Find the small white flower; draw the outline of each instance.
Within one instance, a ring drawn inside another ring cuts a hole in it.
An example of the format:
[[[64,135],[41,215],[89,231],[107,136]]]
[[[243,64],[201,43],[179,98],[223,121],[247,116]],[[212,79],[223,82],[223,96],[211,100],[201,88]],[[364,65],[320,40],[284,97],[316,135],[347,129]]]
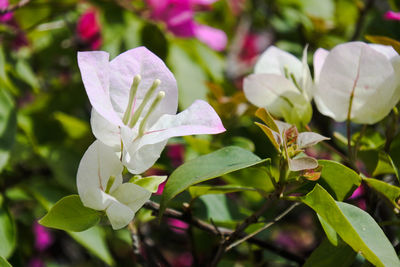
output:
[[[79,195],[84,206],[97,210],[105,212],[114,230],[119,229],[124,227],[133,219],[135,214],[151,196],[151,192],[133,183],[122,183],[122,176],[123,166],[119,159],[120,153],[114,151],[108,146],[97,140],[87,149],[80,163],[77,174],[77,186]]]

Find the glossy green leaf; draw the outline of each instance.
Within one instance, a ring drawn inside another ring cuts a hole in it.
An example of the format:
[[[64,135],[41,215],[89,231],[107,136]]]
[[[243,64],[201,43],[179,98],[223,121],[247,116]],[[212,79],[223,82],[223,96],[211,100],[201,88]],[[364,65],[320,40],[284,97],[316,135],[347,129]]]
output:
[[[12,267],[12,266],[4,257],[0,256],[0,266],[3,267]]]
[[[93,226],[98,223],[101,217],[101,213],[97,211],[83,206],[83,205],[78,195],[70,195],[59,200],[39,222],[42,225],[50,228],[61,229],[61,230],[78,232],[83,231]]]
[[[378,161],[375,169],[373,173],[372,174],[373,176],[377,176],[383,174],[395,174],[398,179],[398,174],[397,169],[394,164],[391,158],[388,154],[383,151],[379,151],[378,157]]]
[[[341,242],[336,246],[332,244],[326,238],[313,252],[307,260],[303,266],[304,267],[339,267],[337,266],[344,267],[351,266],[357,254],[352,248],[345,243]]]
[[[175,196],[189,187],[195,184],[238,170],[258,164],[264,161],[249,151],[238,147],[230,146],[221,149],[206,155],[196,158],[185,163],[176,169],[170,176],[165,186],[161,200],[160,215],[161,216],[166,207],[167,203]]]
[[[398,202],[400,195],[400,187],[395,186],[379,180],[370,178],[363,178],[363,179],[369,187],[373,189],[392,203],[396,208],[400,209],[399,203]]]
[[[134,177],[130,180],[130,182],[138,185],[144,188],[153,193],[157,192],[159,185],[164,182],[167,178],[169,176],[149,176],[147,177],[138,178]]]
[[[253,188],[240,186],[238,185],[220,185],[222,186],[214,185],[200,185],[196,186],[190,186],[188,190],[192,198],[193,199],[199,197],[203,195],[214,194],[224,194],[236,192],[247,191],[257,191]]]
[[[317,181],[321,185],[329,192],[334,196],[336,200],[342,201],[351,195],[351,194],[361,183],[361,178],[356,172],[349,168],[337,162],[328,160],[319,160],[318,162],[322,169],[321,178]]]
[[[68,232],[74,239],[94,255],[102,260],[109,265],[113,266],[115,263],[109,250],[107,246],[105,233],[103,229],[99,226],[95,226],[82,232]]]
[[[0,256],[6,258],[8,258],[13,253],[16,243],[16,229],[14,221],[11,215],[7,209],[3,204],[1,199],[0,200],[0,241],[1,239],[0,246]],[[1,194],[0,197],[1,198]]]
[[[399,266],[400,262],[394,249],[382,230],[370,215],[364,211],[350,204],[335,201],[324,188],[317,184],[312,191],[300,199],[309,206],[334,229],[341,238],[356,251],[361,253],[368,261],[377,266]]]

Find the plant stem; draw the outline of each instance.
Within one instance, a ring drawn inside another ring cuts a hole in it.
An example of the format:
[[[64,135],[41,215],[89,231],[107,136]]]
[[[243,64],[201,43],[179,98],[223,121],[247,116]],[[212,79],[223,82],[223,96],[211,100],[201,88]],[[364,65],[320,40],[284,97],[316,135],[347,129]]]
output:
[[[179,211],[172,209],[168,208],[164,211],[163,216],[164,216],[181,220],[197,228],[217,236],[226,236],[230,235],[234,232],[230,229],[225,228],[216,226],[203,221],[195,217],[188,218],[185,214]],[[278,247],[274,244],[272,244],[254,237],[252,237],[245,241],[249,243],[254,244],[262,248],[273,252],[282,257],[295,262],[301,265],[305,262],[304,258]],[[154,215],[157,216],[159,212],[159,204],[152,201],[147,201],[143,207],[147,209],[152,210]],[[246,235],[242,232],[238,237],[243,237]]]

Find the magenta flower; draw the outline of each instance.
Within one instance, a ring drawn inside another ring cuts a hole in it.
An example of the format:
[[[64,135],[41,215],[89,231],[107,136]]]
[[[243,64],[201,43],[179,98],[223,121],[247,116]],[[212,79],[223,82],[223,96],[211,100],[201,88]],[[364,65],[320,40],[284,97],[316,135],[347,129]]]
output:
[[[174,231],[176,233],[181,234],[185,233],[185,230],[189,228],[189,226],[186,222],[176,219],[172,218],[168,218],[167,222],[169,226],[171,226],[172,231]]]
[[[400,21],[400,12],[389,11],[385,13],[384,18],[387,20],[395,20]]]
[[[165,22],[168,30],[177,36],[185,38],[196,38],[207,45],[211,48],[217,51],[221,51],[226,48],[227,40],[227,36],[223,31],[204,25],[197,23],[194,19],[194,10],[201,8],[209,8],[211,4],[217,0],[147,0],[148,5],[152,8],[151,17],[155,20]]]
[[[83,44],[93,50],[96,50],[100,48],[102,43],[100,22],[99,24],[96,10],[92,9],[88,9],[84,14],[82,14],[78,21],[76,30],[78,37]]]
[[[10,21],[13,17],[13,13],[11,12],[10,12],[0,15],[0,23],[4,23]],[[0,10],[7,8],[8,8],[9,4],[9,1],[7,0],[0,0]]]
[[[53,237],[48,229],[44,227],[36,222],[35,222],[33,226],[33,232],[35,236],[35,248],[39,251],[43,251],[47,249],[53,242]]]

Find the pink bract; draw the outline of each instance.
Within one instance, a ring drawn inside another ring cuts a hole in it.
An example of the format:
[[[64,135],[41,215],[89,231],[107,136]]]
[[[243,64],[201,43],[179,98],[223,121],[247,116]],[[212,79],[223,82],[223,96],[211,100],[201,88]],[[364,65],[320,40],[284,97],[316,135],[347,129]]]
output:
[[[395,20],[400,21],[400,12],[389,11],[385,13],[384,18],[387,20]]]
[[[223,31],[204,25],[196,23],[194,19],[194,10],[200,8],[204,9],[207,8],[217,0],[147,0],[148,5],[152,8],[151,16],[154,20],[163,21],[166,25],[168,30],[177,36],[185,38],[196,38],[207,45],[211,48],[217,51],[221,51],[226,48],[227,40],[227,36]]]

